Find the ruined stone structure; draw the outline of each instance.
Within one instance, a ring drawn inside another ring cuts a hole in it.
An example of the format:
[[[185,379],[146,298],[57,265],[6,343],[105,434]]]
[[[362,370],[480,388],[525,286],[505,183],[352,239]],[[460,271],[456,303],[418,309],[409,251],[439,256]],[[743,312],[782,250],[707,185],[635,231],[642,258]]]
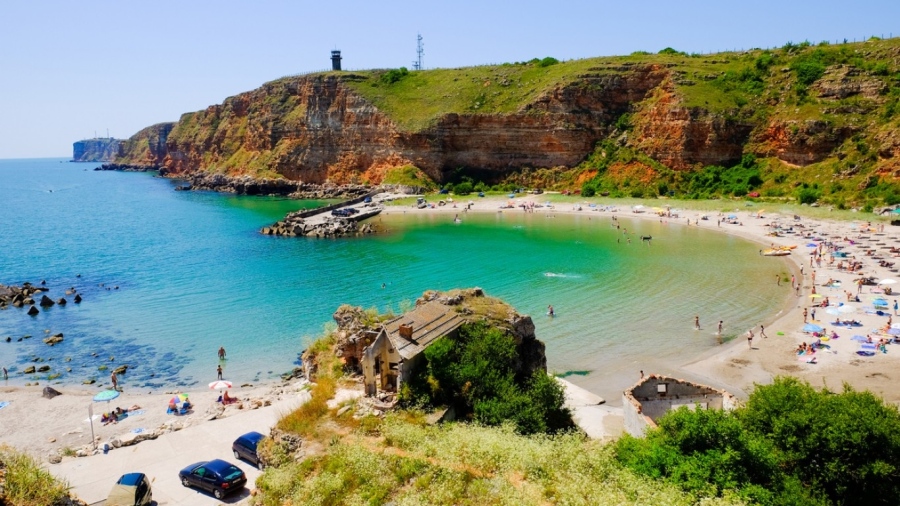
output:
[[[733,410],[739,403],[731,393],[704,385],[660,375],[649,375],[623,393],[623,407],[626,431],[633,436],[642,437],[648,428],[655,428],[657,420],[670,410],[685,406],[691,409],[716,409]]]

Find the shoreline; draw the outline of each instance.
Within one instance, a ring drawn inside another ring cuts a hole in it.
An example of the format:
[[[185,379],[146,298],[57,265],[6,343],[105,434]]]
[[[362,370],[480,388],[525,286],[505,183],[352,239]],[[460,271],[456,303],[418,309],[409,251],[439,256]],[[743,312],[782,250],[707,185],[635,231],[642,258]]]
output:
[[[900,395],[887,388],[889,377],[883,373],[900,364],[896,353],[866,358],[856,357],[848,330],[839,331],[843,338],[831,342],[837,354],[820,354],[821,362],[815,365],[798,362],[792,351],[799,342],[811,340],[799,331],[802,326],[802,308],[809,305],[809,272],[806,268],[801,297],[789,295],[782,309],[764,322],[769,338],[755,338],[753,351],[745,347],[742,329],[726,329],[726,334],[737,334],[736,338],[675,366],[677,376],[723,388],[745,399],[754,383],[768,383],[778,374],[796,376],[818,387],[825,385],[835,390],[845,381],[858,390],[869,389],[893,404],[900,401]],[[97,418],[94,423],[95,434],[103,441],[140,429],[144,431],[177,424],[179,429],[197,426],[216,418],[212,410],[219,392],[198,388],[186,388],[196,409],[189,417],[173,417],[164,413],[167,400],[179,389],[170,386],[151,394],[129,387],[111,404],[90,402],[97,386],[77,385],[51,385],[65,395],[45,400],[40,394],[46,384],[35,386],[11,385],[0,386],[0,401],[12,401],[0,413],[0,440],[45,460],[52,454],[67,448],[71,450],[90,443],[90,425],[87,421],[87,406],[91,405],[96,415],[115,407],[141,406],[144,413],[104,427]],[[805,218],[795,223],[793,217],[766,213],[764,218],[743,218],[755,212],[756,208],[738,210],[745,224],[716,226],[714,213],[697,210],[682,211],[679,218],[669,218],[669,223],[684,226],[687,218],[694,220],[707,213],[712,219],[698,222],[700,228],[737,236],[763,246],[797,244],[799,248],[788,257],[789,273],[798,277],[805,252],[801,250],[806,241],[797,236],[769,237],[765,225],[779,218],[783,224],[799,223],[810,229],[854,236],[859,234],[852,222]],[[228,407],[224,416],[239,416],[250,411],[251,400],[274,402],[289,391],[296,392],[301,379],[286,381],[272,378],[247,388],[235,387],[229,392],[243,399],[245,409]],[[555,204],[551,214],[600,216],[645,220],[660,220],[656,214],[631,212],[630,207],[613,202],[618,211],[590,211],[587,207],[577,210],[578,202]],[[452,220],[457,213],[464,219],[462,208],[449,205],[422,210],[408,205],[387,205],[382,214],[437,213]],[[475,200],[470,213],[522,213],[522,208],[498,209],[508,199],[495,196]],[[822,294],[839,294],[820,287],[825,278],[841,279],[845,288],[849,288],[856,275],[823,267],[816,283]],[[858,314],[853,316],[866,322],[863,329],[874,327],[883,317]],[[889,271],[868,266],[862,270],[867,275],[887,277]],[[517,197],[516,201],[546,201],[546,196]],[[900,233],[887,229],[883,238],[896,240]],[[847,247],[847,251],[859,258],[858,247]],[[825,314],[823,307],[818,318],[824,327]],[[617,405],[621,399],[608,399],[608,403]],[[534,211],[545,213],[551,210],[538,208]],[[868,287],[862,294],[868,296]]]
[[[821,268],[809,269],[806,244],[811,241],[799,235],[775,237],[769,235],[769,224],[776,222],[803,231],[815,231],[812,235],[830,234],[826,239],[867,237],[861,242],[873,244],[876,237],[886,243],[900,239],[900,232],[875,216],[851,220],[804,217],[795,221],[793,215],[759,210],[765,203],[726,212],[738,215],[739,225],[722,223],[717,226],[717,218],[724,218],[727,213],[693,209],[680,209],[678,218],[667,218],[669,225],[699,227],[709,231],[735,236],[764,247],[797,245],[788,257],[789,276],[794,275],[802,284],[800,296],[788,295],[780,310],[759,323],[765,326],[768,338],[760,337],[757,323],[752,350],[746,344],[746,329],[726,329],[725,334],[736,334],[735,338],[676,366],[675,375],[727,390],[745,400],[755,383],[768,384],[778,375],[796,376],[818,388],[839,389],[844,382],[859,390],[869,390],[891,403],[900,405],[900,394],[890,387],[888,372],[900,365],[897,353],[878,354],[872,357],[859,357],[855,352],[859,343],[849,340],[853,334],[865,334],[885,323],[886,317],[858,312],[849,316],[863,322],[863,326],[853,329],[828,326],[826,308],[818,308],[817,323],[829,331],[836,330],[841,338],[827,342],[832,348],[816,353],[819,364],[800,362],[793,350],[802,342],[812,342],[811,336],[800,331],[803,325],[802,310],[823,299],[809,299],[812,289],[811,270],[817,271],[815,286],[819,294],[828,296],[836,303],[844,302],[843,290],[855,290],[854,280],[863,275],[881,279],[900,276],[861,253],[860,248],[845,241],[838,241],[851,258],[864,262],[863,268],[856,272],[839,271],[824,261]],[[418,209],[414,206],[388,205],[382,214],[414,213],[419,214],[438,213],[452,219],[455,213],[464,218],[463,208],[469,201],[474,203],[468,213],[522,213],[521,202],[547,202],[547,195],[520,194],[513,199],[496,196],[459,200],[440,207]],[[645,205],[646,212],[635,213],[629,204],[617,199],[594,199],[554,203],[552,208],[536,208],[535,213],[627,218],[637,220],[661,220]],[[857,222],[872,222],[874,227],[884,224],[884,232],[862,232]],[[875,295],[867,285],[859,296],[863,302],[853,304],[861,308]],[[840,281],[843,288],[838,290],[821,287],[828,277]],[[723,207],[747,206],[743,201],[715,201]],[[682,201],[659,200],[659,205],[671,204],[674,210]],[[501,209],[511,199],[518,207]],[[885,262],[900,260],[885,255]],[[897,294],[887,297],[891,306]],[[450,197],[431,195],[430,200]],[[618,211],[601,210],[605,207],[615,207]],[[616,405],[619,399],[607,399]],[[763,218],[753,217],[759,212]],[[589,201],[598,207],[589,207]],[[709,220],[700,220],[706,214]]]

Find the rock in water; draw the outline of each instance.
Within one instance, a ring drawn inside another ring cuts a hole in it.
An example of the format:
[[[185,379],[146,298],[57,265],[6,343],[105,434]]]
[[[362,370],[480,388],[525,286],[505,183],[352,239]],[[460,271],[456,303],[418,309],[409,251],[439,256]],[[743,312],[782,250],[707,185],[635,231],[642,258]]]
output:
[[[32,305],[28,311],[28,313],[27,314],[31,316],[35,316],[40,313],[40,311],[36,306]]]
[[[51,387],[48,386],[43,388],[43,397],[50,399],[62,394],[58,391]]]
[[[65,298],[61,297],[55,302],[59,305],[61,305],[63,306],[67,304],[67,300]]]
[[[74,300],[75,303],[80,303],[82,300],[82,298],[80,294],[76,294],[76,295],[73,300]]]
[[[48,297],[47,295],[43,295],[40,301],[40,305],[43,307],[49,307],[54,305],[55,304],[53,300]]]

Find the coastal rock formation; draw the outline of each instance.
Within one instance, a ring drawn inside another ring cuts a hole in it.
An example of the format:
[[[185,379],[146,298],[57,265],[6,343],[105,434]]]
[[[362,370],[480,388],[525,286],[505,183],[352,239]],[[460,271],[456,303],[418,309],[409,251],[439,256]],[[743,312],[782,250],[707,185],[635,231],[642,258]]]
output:
[[[191,188],[254,194],[290,194],[306,196],[299,184],[380,184],[390,169],[412,165],[437,182],[457,182],[462,174],[487,183],[516,180],[564,185],[585,177],[568,178],[564,172],[575,167],[595,175],[610,167],[590,164],[605,140],[628,149],[627,159],[614,161],[624,180],[639,178],[649,189],[653,180],[669,183],[678,179],[670,173],[700,170],[707,166],[733,166],[747,154],[771,159],[781,171],[828,161],[827,174],[852,179],[851,186],[900,177],[897,105],[890,76],[900,65],[900,45],[895,39],[827,47],[806,47],[712,55],[636,55],[563,62],[545,69],[530,63],[409,73],[408,84],[384,81],[385,71],[331,72],[281,78],[198,111],[184,114],[177,122],[152,125],[121,144],[115,166],[157,168],[162,175],[188,179]],[[415,88],[415,102],[406,95]],[[785,184],[778,195],[792,191]]]
[[[122,141],[118,139],[110,138],[95,138],[78,141],[73,144],[73,162],[107,162],[119,155],[119,145]]]
[[[293,237],[338,238],[372,234],[376,231],[371,224],[359,222],[349,218],[331,217],[326,221],[314,224],[306,222],[304,218],[298,217],[296,213],[290,213],[282,220],[269,227],[263,227],[260,232],[264,235],[269,235]]]

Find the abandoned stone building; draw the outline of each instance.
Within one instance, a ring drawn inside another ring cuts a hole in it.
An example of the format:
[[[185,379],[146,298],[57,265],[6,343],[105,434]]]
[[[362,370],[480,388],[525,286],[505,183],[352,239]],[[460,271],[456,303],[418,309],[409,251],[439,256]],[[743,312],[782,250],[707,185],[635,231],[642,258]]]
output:
[[[739,403],[731,393],[704,385],[660,375],[648,375],[623,393],[623,405],[625,428],[628,433],[636,437],[642,437],[647,429],[657,427],[657,420],[670,410],[685,406],[691,409],[716,409],[733,410]]]
[[[361,362],[366,395],[375,395],[378,390],[397,391],[402,383],[408,379],[409,375],[424,357],[422,353],[432,343],[441,337],[453,335],[465,321],[456,310],[455,306],[446,305],[434,300],[418,306],[413,310],[385,323],[371,343],[364,350]]]

